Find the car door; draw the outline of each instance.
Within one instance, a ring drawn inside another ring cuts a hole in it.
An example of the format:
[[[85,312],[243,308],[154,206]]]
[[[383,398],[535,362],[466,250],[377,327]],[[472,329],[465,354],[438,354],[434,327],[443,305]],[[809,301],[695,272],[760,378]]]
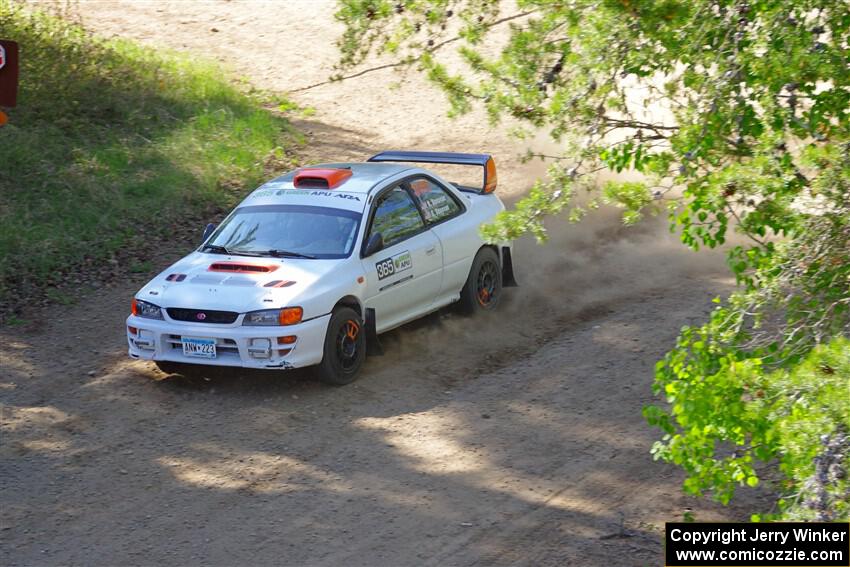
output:
[[[408,184],[422,212],[428,226],[441,243],[443,255],[443,271],[441,283],[441,289],[438,293],[438,303],[442,304],[455,299],[466,281],[474,257],[482,242],[478,234],[478,226],[470,222],[464,214],[466,209],[462,199],[430,177],[422,175],[407,180]]]
[[[379,194],[375,199],[363,246],[373,234],[380,233],[384,241],[384,248],[372,255],[361,260],[367,277],[366,307],[375,309],[377,331],[381,332],[413,319],[429,310],[441,288],[442,266],[442,247],[438,238],[428,229],[421,213],[408,189],[400,183]]]

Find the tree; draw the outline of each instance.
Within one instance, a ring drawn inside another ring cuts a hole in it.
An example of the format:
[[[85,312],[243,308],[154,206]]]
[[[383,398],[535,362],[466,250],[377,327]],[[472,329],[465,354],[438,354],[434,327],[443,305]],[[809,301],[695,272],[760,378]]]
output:
[[[546,129],[564,150],[526,198],[483,231],[489,239],[514,238],[529,231],[544,240],[543,217],[565,211],[576,221],[585,211],[570,202],[577,188],[588,188],[601,201],[623,206],[625,223],[636,223],[644,213],[665,207],[684,244],[695,249],[723,245],[730,227],[746,236],[748,245],[731,247],[727,258],[740,286],[700,328],[684,328],[675,348],[657,366],[655,387],[668,403],[645,408],[646,418],[664,431],[653,454],[683,467],[688,475],[684,488],[693,493],[708,492],[727,503],[737,485],[759,483],[758,463],[780,462],[780,513],[787,517],[834,517],[848,514],[846,477],[850,461],[850,403],[846,394],[850,345],[839,337],[850,331],[850,3],[832,0],[517,0],[506,14],[501,3],[485,0],[339,0],[338,18],[346,27],[339,41],[341,74],[378,54],[395,58],[391,64],[424,72],[447,96],[450,113],[462,113],[483,104],[494,124],[508,117],[530,129]],[[604,169],[642,173],[641,182],[610,182],[597,190],[591,173]],[[497,25],[510,25],[508,44],[492,52],[487,31]],[[455,47],[467,69],[461,74],[450,73],[442,57]],[[653,121],[646,108],[665,108],[665,119]],[[809,431],[809,437],[782,434],[791,431]],[[828,381],[837,388],[817,388]]]

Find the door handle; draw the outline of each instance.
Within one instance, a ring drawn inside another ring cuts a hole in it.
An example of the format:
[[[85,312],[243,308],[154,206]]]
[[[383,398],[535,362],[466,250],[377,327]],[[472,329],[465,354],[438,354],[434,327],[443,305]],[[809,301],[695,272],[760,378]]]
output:
[[[436,246],[432,246],[432,247],[426,249],[425,251],[427,255],[431,255],[435,253],[436,251]]]

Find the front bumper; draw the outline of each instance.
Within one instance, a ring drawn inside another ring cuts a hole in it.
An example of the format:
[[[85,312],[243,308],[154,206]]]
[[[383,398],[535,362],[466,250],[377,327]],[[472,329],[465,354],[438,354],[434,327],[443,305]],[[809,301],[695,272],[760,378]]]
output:
[[[329,314],[296,325],[282,326],[252,326],[194,323],[169,320],[154,320],[130,315],[127,320],[127,335],[130,358],[208,365],[268,369],[295,368],[318,364],[322,361],[325,336],[330,318]],[[214,339],[216,343],[216,359],[184,356],[181,337]],[[292,336],[298,337],[293,344],[278,344],[277,337]]]

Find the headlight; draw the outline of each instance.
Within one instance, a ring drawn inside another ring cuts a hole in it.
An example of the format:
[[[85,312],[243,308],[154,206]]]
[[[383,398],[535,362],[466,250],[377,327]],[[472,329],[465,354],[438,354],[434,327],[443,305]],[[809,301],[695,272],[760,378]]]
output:
[[[163,320],[162,311],[160,307],[148,302],[133,298],[131,305],[131,313],[136,316],[146,318]]]
[[[243,325],[248,326],[276,326],[291,325],[299,323],[302,319],[303,311],[301,307],[289,307],[291,308],[264,310],[256,311],[247,313],[244,318]]]

